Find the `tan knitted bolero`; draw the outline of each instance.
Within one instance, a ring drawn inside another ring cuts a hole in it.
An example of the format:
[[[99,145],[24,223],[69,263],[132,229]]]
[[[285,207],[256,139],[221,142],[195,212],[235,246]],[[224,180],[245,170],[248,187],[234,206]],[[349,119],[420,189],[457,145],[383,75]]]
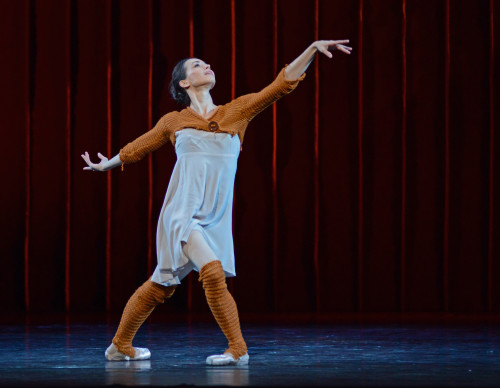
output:
[[[259,92],[242,96],[224,105],[218,106],[209,118],[202,117],[189,107],[179,111],[173,111],[164,115],[152,129],[128,144],[122,148],[119,155],[121,162],[125,164],[137,162],[149,153],[158,149],[170,140],[175,145],[175,132],[187,127],[207,131],[228,133],[232,135],[238,135],[242,144],[245,132],[249,123],[255,116],[280,98],[294,90],[300,81],[304,79],[305,72],[299,79],[291,81],[285,79],[284,74],[285,66],[272,83]]]

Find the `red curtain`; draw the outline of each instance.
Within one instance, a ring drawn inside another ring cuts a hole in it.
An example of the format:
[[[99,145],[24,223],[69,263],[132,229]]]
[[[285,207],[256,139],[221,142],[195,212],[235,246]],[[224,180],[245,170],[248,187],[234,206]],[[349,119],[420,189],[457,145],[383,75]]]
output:
[[[248,129],[238,167],[235,192],[234,235],[238,277],[228,282],[242,313],[276,313],[498,312],[500,308],[499,223],[499,148],[498,119],[499,97],[498,54],[500,5],[493,0],[447,0],[427,2],[412,0],[189,0],[132,0],[112,1],[14,0],[0,2],[1,73],[2,187],[0,302],[6,312],[92,312],[121,310],[134,289],[147,279],[154,267],[156,222],[175,160],[175,152],[169,144],[137,164],[107,173],[84,172],[80,153],[115,155],[123,145],[150,129],[163,114],[179,108],[169,97],[168,84],[173,66],[180,59],[194,55],[210,63],[217,76],[213,102],[223,104],[240,95],[260,90],[315,39],[350,39],[354,54],[334,53],[334,60],[318,57],[297,90],[255,118]],[[202,289],[192,273],[167,307],[172,312],[208,312]]]

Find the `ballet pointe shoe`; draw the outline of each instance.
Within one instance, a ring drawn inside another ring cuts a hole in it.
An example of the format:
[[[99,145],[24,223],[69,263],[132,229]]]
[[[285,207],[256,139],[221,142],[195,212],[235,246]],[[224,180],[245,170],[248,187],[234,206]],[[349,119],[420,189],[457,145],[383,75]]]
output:
[[[138,329],[148,317],[157,305],[164,302],[164,300],[170,298],[174,293],[176,286],[166,287],[148,280],[142,286],[137,289],[126,304],[119,326],[110,346],[105,353],[107,359],[110,360],[109,356],[114,360],[140,360],[147,359],[151,356],[149,350],[145,348],[133,348],[132,342]]]
[[[105,350],[105,356],[108,361],[133,361],[146,360],[150,358],[151,356],[149,349],[145,348],[133,348],[134,352],[133,358],[120,352],[113,343]]]
[[[216,260],[207,264],[201,268],[200,273],[199,281],[203,283],[203,286],[210,309],[221,329],[228,340],[229,348],[221,355],[214,355],[207,358],[206,362],[210,365],[243,365],[248,363],[247,347],[241,333],[237,308],[236,303],[227,289],[224,272],[220,261]]]
[[[231,353],[228,352],[220,355],[214,355],[207,357],[206,362],[208,365],[217,366],[234,365],[236,366],[247,365],[249,361],[249,357],[248,353],[246,353],[238,359],[235,359]]]

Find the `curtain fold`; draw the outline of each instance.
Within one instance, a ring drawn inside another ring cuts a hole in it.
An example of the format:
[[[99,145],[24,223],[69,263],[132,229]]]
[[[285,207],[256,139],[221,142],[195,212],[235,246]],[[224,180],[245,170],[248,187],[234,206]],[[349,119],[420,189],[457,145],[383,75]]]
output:
[[[3,179],[0,255],[2,261],[0,302],[6,312],[83,312],[120,311],[135,288],[149,276],[148,249],[155,265],[156,222],[176,157],[169,144],[141,162],[103,175],[83,171],[82,153],[116,155],[123,146],[149,129],[163,114],[183,108],[173,103],[167,87],[175,63],[193,54],[211,64],[218,80],[212,95],[217,105],[230,101],[233,89],[236,96],[257,91],[272,81],[278,71],[313,42],[316,30],[320,39],[350,39],[353,55],[334,52],[333,60],[318,55],[317,82],[314,63],[297,90],[255,118],[249,126],[239,162],[235,188],[234,230],[237,276],[231,286],[240,311],[250,313],[462,313],[498,312],[500,307],[499,229],[499,170],[497,122],[499,78],[495,67],[499,57],[498,6],[495,1],[337,0],[193,0],[189,3],[170,0],[25,0],[0,3],[0,47],[5,54],[0,66],[0,123],[4,144],[0,166]],[[208,313],[203,291],[194,277],[181,287],[163,311]]]

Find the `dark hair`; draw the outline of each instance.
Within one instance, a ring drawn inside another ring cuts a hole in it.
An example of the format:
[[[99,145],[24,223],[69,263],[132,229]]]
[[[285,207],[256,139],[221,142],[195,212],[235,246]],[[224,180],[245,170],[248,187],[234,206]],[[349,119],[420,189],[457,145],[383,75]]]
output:
[[[185,106],[189,106],[191,102],[189,96],[184,88],[182,88],[178,83],[186,78],[186,73],[184,65],[187,60],[192,58],[185,58],[177,63],[174,68],[172,72],[172,76],[169,87],[170,92],[174,100],[180,104]]]

